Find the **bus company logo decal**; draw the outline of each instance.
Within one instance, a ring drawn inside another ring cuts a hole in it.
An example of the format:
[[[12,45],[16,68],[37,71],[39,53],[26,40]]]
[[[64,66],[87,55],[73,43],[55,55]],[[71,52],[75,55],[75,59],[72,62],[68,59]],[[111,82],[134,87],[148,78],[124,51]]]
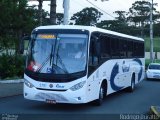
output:
[[[52,88],[53,88],[53,84],[49,84],[49,87]]]
[[[125,61],[123,61],[122,69],[123,73],[128,72],[129,72],[130,69],[130,65],[126,66],[128,65],[125,65]]]
[[[142,67],[142,63],[140,59],[136,58],[132,60],[136,62],[140,65],[140,70],[138,74],[138,80],[139,82],[142,76],[143,71]]]
[[[64,86],[59,84],[58,85],[57,83],[56,88],[64,88]]]
[[[117,86],[114,81],[119,72],[119,66],[117,62],[113,67],[111,73],[110,82],[111,86],[114,91],[117,91],[123,88],[125,86]]]

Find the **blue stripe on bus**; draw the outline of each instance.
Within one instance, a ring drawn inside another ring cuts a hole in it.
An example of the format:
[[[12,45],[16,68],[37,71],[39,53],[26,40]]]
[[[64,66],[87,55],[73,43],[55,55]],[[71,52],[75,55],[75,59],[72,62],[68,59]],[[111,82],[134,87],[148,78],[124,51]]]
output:
[[[119,72],[119,67],[118,63],[116,63],[113,68],[111,74],[110,80],[111,88],[115,91],[117,91],[123,88],[122,86],[117,86],[114,82],[115,78]]]

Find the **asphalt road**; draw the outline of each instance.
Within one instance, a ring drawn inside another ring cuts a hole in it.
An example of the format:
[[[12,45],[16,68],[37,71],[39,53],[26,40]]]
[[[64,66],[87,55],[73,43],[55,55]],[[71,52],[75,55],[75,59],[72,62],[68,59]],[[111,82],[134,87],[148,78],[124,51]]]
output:
[[[151,80],[147,81],[145,80],[136,86],[135,92],[131,93],[130,93],[125,90],[120,91],[111,95],[107,96],[102,106],[95,106],[92,104],[83,104],[79,105],[65,104],[58,104],[54,105],[52,104],[48,104],[41,102],[25,100],[22,95],[13,97],[3,98],[0,99],[0,114],[7,114],[5,113],[12,114],[23,114],[41,115],[50,114],[55,115],[70,114],[74,115],[79,114],[86,114],[84,115],[91,114],[102,115],[109,114],[107,115],[120,114],[147,114],[149,111],[151,105],[156,105],[160,106],[160,81]]]

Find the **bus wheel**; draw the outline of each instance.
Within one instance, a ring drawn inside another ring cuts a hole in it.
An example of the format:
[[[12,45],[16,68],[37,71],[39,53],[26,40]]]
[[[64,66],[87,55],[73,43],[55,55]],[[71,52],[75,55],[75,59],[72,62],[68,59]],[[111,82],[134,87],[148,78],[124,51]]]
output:
[[[101,105],[105,96],[105,90],[106,92],[105,88],[106,89],[104,84],[102,84],[100,88],[99,95],[99,97],[95,102],[96,105],[99,106]]]
[[[129,92],[133,92],[135,88],[135,75],[133,73],[131,80],[131,84],[129,88]]]

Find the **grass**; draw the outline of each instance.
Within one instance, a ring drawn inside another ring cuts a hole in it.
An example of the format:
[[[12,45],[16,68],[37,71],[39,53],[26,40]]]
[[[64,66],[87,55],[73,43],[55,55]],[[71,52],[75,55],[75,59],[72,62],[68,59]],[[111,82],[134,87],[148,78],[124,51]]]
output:
[[[15,80],[22,79],[22,77],[15,76],[13,77],[8,77],[4,79],[0,79],[1,80]]]
[[[160,52],[160,37],[156,37],[153,39],[154,49],[153,51],[156,52]],[[146,38],[145,39],[145,50],[146,52],[150,52],[150,38],[148,37]]]

